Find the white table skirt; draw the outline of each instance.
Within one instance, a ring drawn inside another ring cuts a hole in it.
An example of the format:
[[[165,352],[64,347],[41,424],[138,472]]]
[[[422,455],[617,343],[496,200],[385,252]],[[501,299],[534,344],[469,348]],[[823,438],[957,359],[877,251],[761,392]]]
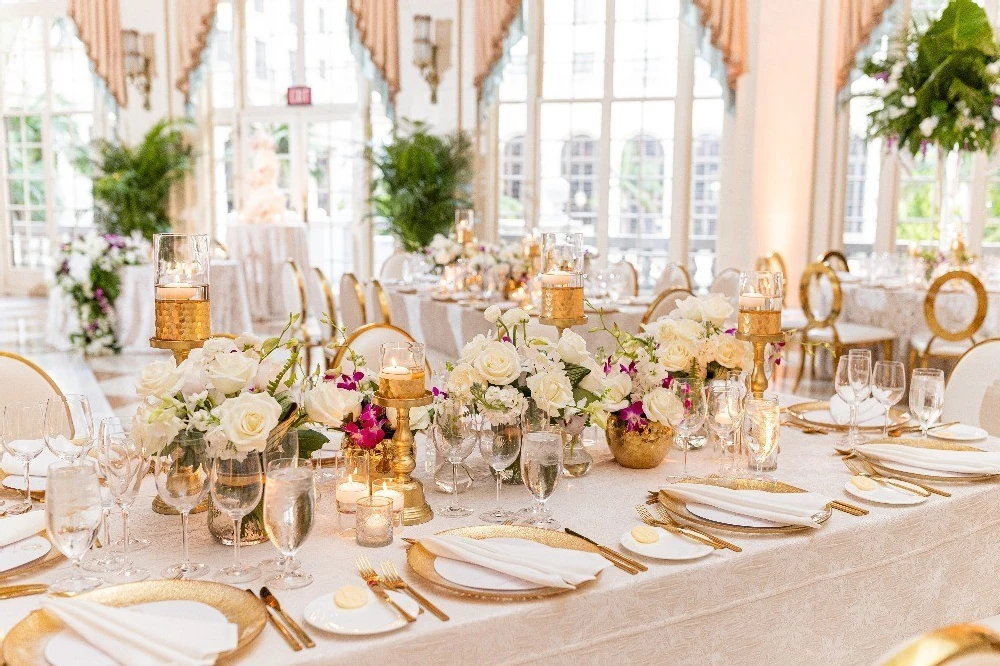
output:
[[[650,572],[632,576],[612,567],[583,589],[547,599],[513,603],[494,603],[454,596],[420,580],[406,565],[405,547],[398,538],[389,548],[367,549],[334,535],[336,518],[321,514],[298,558],[316,580],[307,588],[276,592],[282,604],[299,622],[307,602],[347,584],[361,584],[353,560],[362,553],[377,564],[391,559],[405,577],[453,618],[444,623],[425,613],[414,624],[393,633],[367,638],[336,637],[310,628],[318,647],[293,654],[270,625],[236,663],[249,665],[414,664],[518,664],[523,663],[720,665],[865,665],[905,638],[938,626],[1000,613],[1000,565],[995,554],[1000,488],[996,483],[951,484],[952,498],[933,497],[917,507],[868,506],[870,514],[862,518],[836,512],[821,529],[770,537],[722,534],[744,547],[741,554],[721,550],[694,562],[674,563],[646,560]],[[613,463],[602,443],[592,448],[598,461],[586,478],[562,480],[548,503],[556,520],[606,544],[616,546],[620,536],[638,523],[633,507],[680,465],[676,458],[651,471],[626,470]],[[806,435],[783,427],[778,479],[858,504],[842,490],[849,473],[832,451],[836,437]],[[180,558],[180,520],[151,513],[154,485],[147,479],[133,508],[134,532],[152,540],[152,546],[135,554],[136,563],[157,573]],[[405,528],[404,536],[416,537],[478,522],[474,516],[494,505],[493,483],[482,478],[461,500],[475,509],[471,517],[459,519],[437,517],[427,524]],[[210,565],[213,572],[229,564],[232,551],[211,539],[202,514],[192,517],[191,557]],[[0,630],[5,632],[39,603],[39,596],[0,603]],[[68,572],[67,562],[35,573],[7,584],[55,580]],[[524,487],[503,487],[502,505],[515,509],[530,503]],[[251,563],[275,554],[269,544],[246,547],[242,556]],[[691,453],[691,464],[698,472],[713,468],[710,450]],[[428,498],[435,509],[448,501],[446,496],[428,489]],[[992,439],[984,447],[1000,451],[1000,440]],[[422,459],[416,476],[426,478]],[[262,580],[239,586],[260,588]],[[484,470],[477,454],[470,461]]]
[[[227,228],[226,239],[231,259],[238,261],[244,273],[252,316],[255,321],[282,320],[288,318],[288,308],[284,300],[281,282],[282,267],[289,258],[294,259],[306,279],[309,303],[321,303],[318,292],[308,274],[310,267],[307,228],[303,223],[282,223],[278,224],[234,224]]]
[[[154,334],[154,309],[153,266],[125,266],[122,270],[122,288],[116,306],[118,340],[124,352],[141,352],[149,350],[149,340]],[[213,331],[237,334],[253,330],[247,293],[242,270],[235,260],[213,260],[211,266],[211,314]],[[46,344],[58,350],[70,349],[69,330],[73,323],[74,314],[61,291],[53,289],[50,293],[45,335]]]

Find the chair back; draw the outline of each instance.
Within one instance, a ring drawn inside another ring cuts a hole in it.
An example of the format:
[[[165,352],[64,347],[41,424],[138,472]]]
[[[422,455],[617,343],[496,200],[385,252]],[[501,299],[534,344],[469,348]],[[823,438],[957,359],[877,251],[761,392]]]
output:
[[[622,260],[620,263],[625,273],[626,281],[625,279],[627,293],[634,297],[639,295],[639,274],[634,264],[627,260]]]
[[[312,271],[320,292],[323,302],[322,306],[330,321],[328,328],[326,339],[331,341],[335,336],[335,327],[338,323],[336,308],[336,301],[329,281],[320,267],[314,267]]]
[[[1000,436],[1000,374],[997,370],[1000,365],[1000,339],[991,339],[979,343],[967,350],[957,363],[946,384],[944,404],[941,417],[942,422],[958,421],[983,428],[992,436]]]
[[[824,254],[820,260],[820,262],[829,266],[835,271],[840,272],[849,272],[849,265],[845,256],[841,251],[831,250]]]
[[[43,370],[33,362],[22,356],[10,352],[0,351],[0,375],[4,381],[0,383],[0,406],[15,402],[40,403],[54,397],[63,397],[63,393],[53,379]]]
[[[710,287],[710,293],[716,293],[724,296],[731,301],[738,300],[741,271],[735,268],[727,268],[719,273],[713,281]]]
[[[659,319],[670,314],[676,308],[679,301],[694,295],[689,289],[677,288],[675,289],[669,289],[659,294],[648,307],[641,319],[641,324],[645,324]]]
[[[403,278],[403,270],[406,263],[410,259],[410,254],[400,250],[398,250],[388,258],[383,264],[379,273],[379,279],[386,282],[393,281],[397,281]]]
[[[337,348],[330,367],[334,368],[341,367],[343,363],[347,362],[347,352],[349,347],[359,356],[363,357],[368,368],[377,373],[380,361],[380,348],[382,344],[389,342],[415,342],[414,338],[406,331],[390,324],[380,323],[370,323],[361,327],[349,334],[344,344]],[[354,368],[342,368],[345,372]]]
[[[967,340],[975,343],[974,336],[980,329],[987,315],[988,304],[987,293],[981,281],[971,273],[967,271],[956,270],[947,272],[935,279],[928,291],[924,301],[924,314],[927,325],[933,335],[927,349],[931,349],[934,339],[941,339],[952,342]],[[938,317],[936,303],[943,286],[953,280],[957,280],[968,285],[976,296],[976,311],[971,321],[964,327],[958,330],[948,329],[941,322]]]
[[[833,269],[828,265],[817,262],[806,267],[801,278],[799,292],[800,302],[807,321],[806,329],[821,329],[833,326],[839,317],[842,306],[842,295],[840,281]]]
[[[676,262],[672,262],[665,267],[658,280],[655,286],[655,292],[659,294],[671,289],[686,289],[690,291],[692,289],[690,276],[686,267]]]
[[[340,279],[340,302],[341,314],[340,319],[348,334],[364,326],[367,320],[366,312],[366,298],[361,284],[353,273],[345,273]]]
[[[369,292],[370,298],[368,302],[367,322],[372,323],[381,323],[392,324],[389,303],[387,295],[379,280],[371,280],[369,287]]]
[[[289,313],[295,313],[299,315],[299,326],[305,326],[308,315],[307,289],[304,276],[296,261],[289,257],[282,266],[281,275],[281,290],[285,311]]]
[[[758,258],[755,264],[755,270],[761,272],[779,273],[783,276],[785,287],[782,298],[782,304],[784,307],[788,289],[788,275],[784,259],[781,254],[776,251],[772,251],[766,255]]]
[[[211,250],[212,258],[221,259],[230,259],[230,251],[226,245],[215,239],[211,240]]]

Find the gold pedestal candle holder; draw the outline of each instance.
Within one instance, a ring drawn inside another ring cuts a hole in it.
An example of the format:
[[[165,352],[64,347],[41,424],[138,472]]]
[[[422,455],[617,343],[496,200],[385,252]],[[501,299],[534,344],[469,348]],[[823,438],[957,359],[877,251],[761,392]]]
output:
[[[748,341],[753,345],[754,363],[750,388],[754,398],[763,398],[769,384],[765,371],[767,344],[781,342],[785,339],[781,331],[782,304],[784,276],[780,273],[759,271],[741,274],[739,308],[736,337],[741,340]]]
[[[404,507],[402,511],[402,521],[405,526],[425,523],[433,518],[433,512],[425,498],[423,484],[410,476],[416,466],[414,451],[414,440],[410,425],[410,409],[428,405],[433,402],[433,394],[425,391],[421,398],[389,398],[377,393],[374,400],[376,404],[383,407],[396,409],[397,417],[396,427],[392,442],[395,448],[395,454],[392,464],[395,475],[389,487],[403,495]]]

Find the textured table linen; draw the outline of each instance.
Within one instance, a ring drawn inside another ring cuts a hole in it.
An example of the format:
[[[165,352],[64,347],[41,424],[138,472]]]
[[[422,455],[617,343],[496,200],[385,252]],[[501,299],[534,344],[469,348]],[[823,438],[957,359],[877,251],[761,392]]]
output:
[[[425,613],[413,624],[393,633],[367,638],[338,637],[310,629],[318,647],[293,654],[271,626],[234,662],[242,665],[421,664],[668,664],[672,666],[717,665],[867,665],[901,640],[938,626],[1000,613],[1000,565],[996,545],[1000,484],[949,484],[952,498],[933,497],[915,508],[868,505],[871,514],[859,518],[836,511],[821,529],[767,537],[720,533],[743,547],[744,552],[717,551],[700,560],[678,564],[645,559],[650,571],[633,577],[613,567],[580,589],[547,599],[512,603],[494,603],[454,596],[420,580],[409,570],[402,541],[380,549],[367,549],[334,535],[336,518],[322,514],[298,557],[316,580],[300,590],[274,591],[284,607],[299,621],[307,602],[347,584],[361,585],[353,560],[360,553],[374,561],[393,560],[403,576],[453,618],[445,623]],[[602,443],[592,448],[598,461],[586,478],[561,480],[548,505],[561,523],[613,547],[622,534],[638,523],[633,507],[680,467],[676,455],[653,471],[626,470],[614,464]],[[808,435],[783,427],[778,479],[856,504],[842,489],[849,475],[832,450],[836,437]],[[147,478],[131,513],[134,532],[152,540],[152,546],[135,554],[137,563],[157,573],[180,558],[180,519],[151,513],[154,484]],[[478,522],[474,516],[494,505],[493,488],[476,453],[470,460],[481,476],[471,492],[460,497],[476,511],[464,519],[435,518],[429,523],[405,528],[403,536],[416,537]],[[207,531],[205,513],[191,517],[191,556],[212,566],[210,575],[230,562],[231,550],[215,542]],[[38,596],[0,601],[0,631],[5,632],[40,602]],[[502,503],[511,509],[527,505],[531,498],[524,487],[503,487]],[[58,566],[7,583],[54,581],[69,571],[64,561]],[[269,544],[244,548],[244,560],[252,563],[275,554]],[[699,451],[690,455],[694,472],[712,466],[711,452]],[[428,498],[435,509],[448,502],[447,496],[428,489]],[[983,447],[1000,451],[1000,440],[990,440]],[[259,579],[243,587],[260,588]]]
[[[284,298],[281,281],[282,267],[289,258],[294,259],[306,280],[309,303],[320,303],[319,294],[308,277],[310,266],[307,226],[300,223],[282,223],[278,224],[233,224],[228,227],[226,239],[230,258],[239,262],[244,273],[252,315],[255,321],[262,321],[287,319],[289,310]]]

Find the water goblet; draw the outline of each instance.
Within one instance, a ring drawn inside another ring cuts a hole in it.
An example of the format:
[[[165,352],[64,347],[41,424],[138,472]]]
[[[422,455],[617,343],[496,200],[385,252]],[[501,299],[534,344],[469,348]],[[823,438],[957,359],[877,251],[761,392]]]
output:
[[[765,473],[777,469],[777,455],[780,425],[780,409],[777,396],[773,394],[760,397],[748,397],[745,406],[747,426],[744,436],[748,451],[750,468],[757,477],[766,477]]]
[[[301,571],[300,567],[292,566],[296,562],[295,555],[310,533],[314,522],[315,500],[313,473],[311,467],[300,465],[297,458],[273,460],[267,467],[264,495],[264,526],[269,539],[286,560],[286,566],[267,582],[279,589],[296,589],[310,584],[313,579],[312,575]]]
[[[468,412],[468,405],[461,400],[449,397],[441,401],[437,410],[434,436],[438,453],[452,466],[452,476],[451,501],[449,505],[437,511],[439,515],[450,517],[460,517],[472,514],[472,508],[459,506],[457,501],[458,487],[457,475],[459,466],[475,447],[479,436],[472,417]]]
[[[189,431],[180,434],[153,458],[153,468],[157,491],[160,498],[180,514],[182,523],[182,541],[183,559],[181,563],[170,566],[163,571],[163,577],[173,578],[180,573],[184,579],[197,578],[207,573],[207,565],[190,561],[188,537],[189,531],[189,514],[204,498],[209,490],[210,462],[204,437]]]
[[[729,380],[714,381],[706,390],[708,426],[720,444],[721,450],[720,472],[725,475],[735,474],[738,470],[738,463],[736,459],[736,448],[734,434],[743,417],[743,394],[738,382]]]
[[[912,372],[909,394],[909,404],[911,412],[920,424],[922,436],[927,438],[929,426],[939,419],[943,406],[945,384],[943,371],[939,369],[917,368]]]
[[[704,384],[700,381],[688,379],[675,379],[671,382],[670,389],[677,398],[681,408],[675,419],[671,419],[671,424],[676,432],[675,438],[676,444],[682,451],[682,478],[688,478],[688,460],[689,440],[692,434],[702,427],[705,421],[707,409]]]
[[[255,452],[240,453],[230,446],[222,456],[213,459],[210,491],[213,500],[220,510],[232,519],[234,526],[233,549],[233,564],[218,571],[215,578],[221,582],[232,584],[249,582],[261,576],[261,569],[255,566],[243,565],[240,559],[241,525],[244,517],[256,508],[263,495],[263,474],[261,464],[261,456]]]
[[[94,427],[90,404],[86,396],[73,394],[67,394],[63,396],[50,398],[46,403],[44,440],[47,447],[51,452],[63,460],[73,462],[83,458],[87,455],[95,439]]]
[[[282,436],[269,439],[262,456],[262,470],[266,470],[271,461],[282,459],[299,459],[299,443],[297,430],[291,429]],[[264,571],[269,573],[282,570],[292,564],[281,555],[277,557],[267,558],[259,562],[258,566]]]
[[[553,431],[530,432],[523,436],[521,448],[521,472],[524,483],[537,502],[527,513],[526,518],[529,524],[538,527],[556,530],[560,529],[560,525],[545,508],[545,503],[554,492],[562,475],[563,449],[560,433]]]
[[[501,523],[512,518],[512,513],[503,509],[500,500],[500,494],[504,471],[517,457],[520,451],[521,443],[521,437],[520,418],[515,414],[512,423],[498,423],[491,429],[484,427],[480,434],[479,441],[480,452],[484,459],[493,469],[496,482],[496,501],[497,507],[493,510],[480,514],[479,519],[488,523]]]
[[[888,429],[891,407],[900,401],[905,391],[906,384],[904,364],[900,362],[886,361],[878,361],[873,372],[872,383],[872,394],[876,401],[885,408],[885,420],[883,426],[883,438],[888,437]]]
[[[849,427],[848,432],[839,442],[842,447],[849,448],[866,441],[858,432],[858,411],[861,404],[869,397],[871,388],[871,358],[869,350],[851,350],[848,354],[839,358],[834,381],[837,394],[849,407],[850,411]]]
[[[96,466],[90,461],[81,461],[75,464],[63,462],[53,464],[48,470],[46,496],[46,521],[48,534],[52,542],[72,563],[72,574],[50,585],[49,592],[76,594],[96,588],[104,582],[100,578],[84,576],[80,562],[92,545],[101,521],[102,506],[100,488]]]
[[[25,500],[6,509],[7,513],[12,515],[25,513],[32,510],[33,506],[30,490],[30,469],[31,461],[38,457],[45,447],[43,435],[46,403],[33,403],[13,402],[6,405],[3,410],[2,439],[4,450],[18,461],[23,467],[25,490]]]
[[[118,570],[110,574],[115,582],[128,582],[145,580],[151,574],[148,570],[135,567],[130,559],[129,510],[134,502],[143,479],[149,468],[149,457],[144,450],[142,444],[133,438],[130,430],[109,430],[104,433],[98,449],[98,463],[104,472],[108,488],[114,501],[121,513],[123,527],[121,565]]]

